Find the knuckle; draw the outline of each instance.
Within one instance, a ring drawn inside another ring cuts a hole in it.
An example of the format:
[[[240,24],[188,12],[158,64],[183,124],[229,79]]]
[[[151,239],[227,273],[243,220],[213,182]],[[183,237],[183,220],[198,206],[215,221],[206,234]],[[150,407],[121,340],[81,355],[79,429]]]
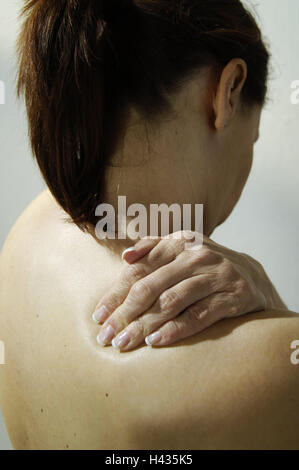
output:
[[[173,289],[169,289],[161,294],[159,301],[160,302],[160,306],[163,311],[173,311],[178,309],[180,305],[181,301],[181,299],[178,293]]]
[[[194,251],[190,253],[190,263],[193,265],[197,265],[198,263],[205,264],[217,264],[217,263],[222,261],[222,260],[221,256],[210,248],[206,246],[203,246],[202,248],[198,250],[194,250]]]
[[[229,310],[228,315],[230,317],[234,317],[238,316],[239,312],[239,309],[237,305],[233,305],[235,306],[231,306]]]
[[[138,281],[132,286],[130,294],[135,299],[142,299],[153,296],[153,288],[150,282],[144,279],[141,279]]]
[[[250,293],[250,287],[249,283],[246,279],[242,278],[240,278],[237,283],[238,289],[240,294],[243,295],[249,295]]]
[[[102,301],[102,302],[108,310],[114,309],[120,302],[119,303],[119,299],[117,291],[112,293],[106,299]]]
[[[135,320],[137,321],[133,321],[130,326],[130,333],[134,338],[139,337],[145,337],[147,334],[144,324],[139,320]]]
[[[223,265],[224,273],[225,278],[231,281],[233,281],[237,280],[240,276],[239,272],[236,267],[234,263],[229,260],[230,259],[225,258],[223,261]]]
[[[203,315],[204,311],[197,306],[192,306],[194,307],[190,307],[189,312],[189,316],[192,322],[193,321],[197,322],[200,321],[203,317]]]
[[[178,243],[177,242],[179,241],[175,241],[171,243],[169,243],[167,244],[165,249],[166,253],[166,256],[167,260],[171,261],[175,260],[177,255],[176,251],[176,247]]]
[[[174,260],[176,257],[175,245],[170,241],[168,240],[163,243],[161,243],[157,249],[152,251],[149,255],[149,260],[152,266],[160,265],[161,261],[162,258],[164,262],[165,263],[170,262]]]
[[[174,320],[165,325],[164,329],[163,330],[163,335],[164,339],[167,343],[180,338],[182,332],[182,328],[180,324]]]
[[[133,283],[141,279],[147,275],[147,270],[145,266],[141,264],[136,263],[136,264],[129,265],[126,269],[125,276],[126,281],[129,283]]]
[[[107,327],[109,325],[113,327],[113,328],[116,332],[120,332],[123,329],[127,327],[129,323],[125,316],[114,313],[107,321],[106,324]]]
[[[174,261],[177,255],[176,251],[177,241],[178,240],[170,240],[172,241],[168,241],[164,244],[163,248],[163,254],[166,261],[169,262]]]
[[[148,256],[149,261],[151,264],[152,265],[157,265],[160,259],[162,254],[161,251],[161,245],[158,245],[158,247],[150,252]]]

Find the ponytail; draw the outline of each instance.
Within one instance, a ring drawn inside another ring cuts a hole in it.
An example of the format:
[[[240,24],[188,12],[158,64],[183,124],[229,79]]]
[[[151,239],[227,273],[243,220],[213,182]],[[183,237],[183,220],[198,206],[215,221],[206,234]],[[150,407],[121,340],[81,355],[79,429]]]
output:
[[[43,176],[49,188],[56,199],[76,224],[85,229],[85,222],[94,223],[98,194],[104,186],[104,170],[107,163],[107,154],[111,135],[116,135],[116,129],[113,129],[113,116],[118,110],[113,82],[112,62],[110,57],[113,53],[109,47],[109,38],[105,38],[105,20],[114,20],[111,5],[125,2],[90,0],[30,0],[24,8],[21,14],[26,17],[18,43],[19,59],[18,94],[24,92],[30,124],[30,139],[32,148]]]

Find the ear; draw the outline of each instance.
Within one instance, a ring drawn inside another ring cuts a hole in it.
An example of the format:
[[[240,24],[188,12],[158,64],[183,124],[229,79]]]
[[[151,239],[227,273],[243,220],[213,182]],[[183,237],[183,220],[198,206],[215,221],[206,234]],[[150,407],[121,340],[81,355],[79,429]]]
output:
[[[222,71],[215,97],[213,102],[213,106],[215,115],[215,128],[218,130],[225,128],[236,112],[239,103],[241,99],[241,92],[246,81],[247,77],[247,63],[242,59],[237,58],[231,60]]]

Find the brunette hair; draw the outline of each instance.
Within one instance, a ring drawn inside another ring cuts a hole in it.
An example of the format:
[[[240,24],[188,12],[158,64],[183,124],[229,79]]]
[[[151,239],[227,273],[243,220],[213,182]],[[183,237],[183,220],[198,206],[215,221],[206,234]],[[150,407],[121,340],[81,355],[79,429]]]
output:
[[[237,57],[245,60],[248,67],[248,75],[243,91],[244,104],[264,104],[266,98],[269,54],[254,16],[244,7],[240,0],[27,0],[21,12],[23,23],[18,42],[18,95],[24,93],[27,109],[31,147],[43,176],[54,197],[75,223],[83,230],[96,223],[95,210],[104,194],[105,178],[105,169],[125,123],[126,110],[133,105],[145,119],[153,120],[170,110],[169,94],[178,89],[189,75],[207,65],[214,65],[220,70],[232,59]]]

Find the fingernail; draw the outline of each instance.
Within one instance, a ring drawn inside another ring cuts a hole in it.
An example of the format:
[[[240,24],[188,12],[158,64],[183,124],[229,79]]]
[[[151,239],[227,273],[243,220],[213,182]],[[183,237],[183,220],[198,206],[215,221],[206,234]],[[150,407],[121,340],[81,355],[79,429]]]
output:
[[[146,344],[149,346],[153,345],[159,342],[162,338],[162,336],[160,332],[156,332],[146,337],[145,340]]]
[[[123,251],[122,256],[123,261],[124,259],[126,254],[131,252],[135,251],[135,247],[130,247],[132,248],[129,248]]]
[[[117,336],[117,337],[113,339],[112,344],[113,347],[119,349],[125,347],[130,341],[130,335],[125,331],[121,333]]]
[[[93,313],[92,318],[95,321],[93,322],[99,323],[103,322],[108,318],[109,314],[108,310],[105,306],[101,306],[100,308]]]
[[[115,332],[112,326],[110,324],[103,329],[97,337],[97,341],[100,345],[105,346],[111,341],[115,334]]]

